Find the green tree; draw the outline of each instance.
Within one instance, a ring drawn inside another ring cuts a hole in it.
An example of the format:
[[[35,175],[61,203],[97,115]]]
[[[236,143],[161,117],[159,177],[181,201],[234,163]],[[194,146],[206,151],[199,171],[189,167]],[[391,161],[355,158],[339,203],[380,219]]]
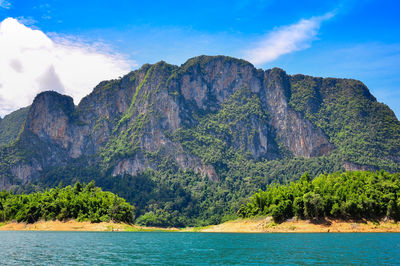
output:
[[[313,192],[309,192],[305,194],[304,194],[303,198],[304,206],[304,217],[305,217],[309,219],[317,219],[323,217],[324,213],[324,204],[321,195],[317,194]]]

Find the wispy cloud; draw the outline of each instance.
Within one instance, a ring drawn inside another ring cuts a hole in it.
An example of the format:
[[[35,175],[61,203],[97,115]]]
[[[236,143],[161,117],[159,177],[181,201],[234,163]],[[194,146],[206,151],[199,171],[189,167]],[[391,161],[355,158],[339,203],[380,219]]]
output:
[[[9,1],[5,0],[0,0],[0,8],[10,9],[9,8],[11,7],[11,3]]]
[[[105,49],[98,45],[91,45],[75,39],[62,37],[50,38],[42,31],[29,28],[12,18],[8,18],[0,23],[0,115],[2,116],[20,107],[29,105],[37,93],[44,90],[55,90],[72,96],[76,103],[91,91],[96,84],[105,79],[112,79],[127,73],[134,64],[121,55]]]
[[[31,26],[36,24],[37,23],[37,19],[36,21],[33,17],[27,16],[29,17],[22,16],[20,16],[16,18],[20,23],[25,25],[26,26]]]
[[[311,44],[316,38],[322,22],[332,18],[335,14],[335,12],[330,12],[322,16],[313,17],[309,19],[303,19],[294,24],[277,28],[268,34],[260,41],[244,52],[245,58],[256,65],[264,64],[272,61],[283,55],[297,51],[303,50],[309,48]]]

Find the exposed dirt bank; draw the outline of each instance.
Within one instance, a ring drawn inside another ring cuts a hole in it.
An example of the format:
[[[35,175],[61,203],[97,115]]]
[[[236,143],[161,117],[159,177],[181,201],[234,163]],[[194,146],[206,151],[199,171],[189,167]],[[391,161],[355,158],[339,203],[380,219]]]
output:
[[[178,229],[172,228],[171,229],[150,227],[143,227],[134,225],[130,225],[122,223],[104,222],[99,223],[83,222],[78,222],[74,220],[71,220],[66,222],[56,221],[41,221],[31,224],[13,222],[1,225],[0,226],[0,231],[178,231]]]
[[[249,233],[273,232],[274,233],[301,233],[334,232],[400,232],[400,223],[395,223],[391,221],[372,222],[363,220],[351,221],[335,220],[327,219],[316,221],[301,220],[291,219],[280,224],[277,224],[272,221],[271,217],[262,217],[264,218],[250,219],[242,219],[226,222],[222,224],[207,227],[198,231],[203,232],[226,232]]]
[[[57,221],[40,221],[33,224],[29,224],[12,222],[13,223],[0,224],[0,231],[153,231],[176,232],[221,232],[244,233],[306,233],[329,232],[400,232],[400,223],[395,223],[392,221],[386,221],[374,222],[362,220],[352,221],[335,220],[327,219],[316,221],[301,220],[291,219],[279,224],[274,223],[270,217],[261,217],[263,218],[245,219],[240,219],[223,223],[218,225],[214,225],[200,228],[187,228],[183,229],[169,228],[145,227],[120,223],[104,222],[100,223],[78,222],[73,220],[65,222]]]

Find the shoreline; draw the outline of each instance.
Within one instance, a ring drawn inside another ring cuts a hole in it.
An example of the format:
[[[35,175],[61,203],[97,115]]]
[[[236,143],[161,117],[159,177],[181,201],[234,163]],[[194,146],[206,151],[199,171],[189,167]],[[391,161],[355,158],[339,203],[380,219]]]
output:
[[[12,222],[0,224],[0,231],[71,231],[94,232],[131,232],[139,231],[147,232],[156,231],[175,232],[180,230],[176,228],[168,228],[146,227],[141,226],[137,225],[133,225],[124,223],[104,222],[96,223],[92,223],[88,221],[80,222],[74,220],[64,221],[57,221],[39,221],[35,223],[31,224]]]
[[[83,222],[79,222],[72,220],[64,222],[58,221],[41,221],[31,224],[13,222],[0,224],[0,231],[71,231],[94,232],[189,232],[220,233],[357,233],[367,233],[378,232],[382,233],[389,232],[400,232],[400,223],[395,223],[392,221],[385,221],[375,222],[364,220],[359,220],[351,221],[327,219],[316,221],[290,219],[280,224],[274,223],[270,217],[257,217],[259,218],[241,219],[226,222],[221,224],[202,227],[184,228],[183,229],[173,228],[147,227],[122,223],[104,222],[99,223]]]
[[[260,233],[370,233],[379,232],[383,233],[388,232],[400,232],[400,223],[395,223],[392,221],[385,221],[375,222],[364,220],[353,220],[325,219],[317,221],[291,219],[279,224],[274,223],[271,217],[258,217],[260,218],[241,219],[230,221],[217,225],[210,226],[201,230],[201,232],[211,232]]]

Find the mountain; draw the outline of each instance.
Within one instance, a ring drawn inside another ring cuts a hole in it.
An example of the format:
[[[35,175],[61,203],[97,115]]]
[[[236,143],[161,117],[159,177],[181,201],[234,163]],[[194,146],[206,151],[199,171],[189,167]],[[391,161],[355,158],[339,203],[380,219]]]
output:
[[[117,80],[103,81],[75,107],[71,97],[50,91],[38,94],[27,112],[25,123],[16,139],[0,148],[0,188],[29,191],[56,185],[61,181],[66,184],[94,179],[98,185],[128,199],[141,211],[143,223],[182,225],[219,222],[226,215],[233,214],[249,195],[272,182],[286,182],[297,179],[307,170],[313,177],[319,173],[358,169],[400,171],[400,123],[388,106],[378,102],[365,85],[359,81],[348,79],[320,78],[301,75],[289,75],[277,68],[264,71],[243,60],[222,56],[198,56],[179,66],[171,65],[162,61],[153,65],[147,64]],[[14,138],[1,134],[0,139],[12,140]],[[16,125],[13,134],[18,134]]]

